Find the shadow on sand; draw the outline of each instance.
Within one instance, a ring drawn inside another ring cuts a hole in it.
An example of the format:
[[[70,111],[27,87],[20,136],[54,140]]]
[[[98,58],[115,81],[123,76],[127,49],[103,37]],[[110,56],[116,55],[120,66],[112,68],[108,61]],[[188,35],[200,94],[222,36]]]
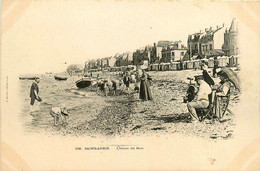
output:
[[[164,115],[157,117],[159,116],[149,116],[145,118],[148,120],[154,120],[163,121],[165,123],[181,123],[179,122],[186,123],[190,123],[191,121],[190,117],[189,119],[189,114],[185,113],[181,114],[176,114]]]

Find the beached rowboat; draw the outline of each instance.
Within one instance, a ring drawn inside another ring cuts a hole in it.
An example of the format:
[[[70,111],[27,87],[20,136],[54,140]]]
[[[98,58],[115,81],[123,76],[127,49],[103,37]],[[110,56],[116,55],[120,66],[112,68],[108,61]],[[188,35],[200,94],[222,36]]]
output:
[[[20,80],[33,80],[37,77],[19,77]]]
[[[67,79],[67,77],[55,76],[54,75],[55,80],[57,80],[64,81],[62,80],[66,81]]]
[[[92,82],[96,80],[89,78],[81,78],[80,80],[76,81],[76,86],[79,88],[84,88],[89,87],[92,83]]]

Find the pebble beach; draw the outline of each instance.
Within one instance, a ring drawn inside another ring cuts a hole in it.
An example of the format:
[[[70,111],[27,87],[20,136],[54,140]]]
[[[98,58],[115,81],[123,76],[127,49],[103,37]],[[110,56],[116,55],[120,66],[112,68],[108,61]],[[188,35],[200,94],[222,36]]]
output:
[[[20,98],[23,103],[23,107],[19,118],[20,118],[26,132],[35,133],[44,133],[48,135],[75,136],[105,137],[123,136],[138,136],[165,135],[178,134],[182,136],[192,136],[215,140],[231,138],[235,136],[234,129],[236,122],[236,109],[239,102],[239,92],[233,88],[231,94],[230,103],[228,109],[222,122],[211,120],[205,120],[201,122],[195,123],[190,122],[187,106],[183,101],[188,85],[187,77],[191,77],[201,74],[201,70],[185,70],[181,71],[166,71],[160,72],[152,71],[147,73],[153,78],[151,89],[153,101],[143,101],[139,100],[139,94],[133,92],[134,84],[131,84],[129,93],[106,97],[101,93],[96,91],[85,89],[78,89],[74,82],[81,78],[80,76],[74,76],[68,77],[67,81],[58,81],[53,78],[53,75],[41,75],[39,87],[40,91],[39,94],[43,101],[35,106],[36,110],[30,114],[29,109],[30,98],[29,91],[32,81],[28,80],[20,80]],[[69,114],[66,125],[61,125],[55,126],[53,118],[50,114],[51,107],[64,105],[67,107]],[[214,78],[217,83],[219,78]],[[111,78],[115,75],[111,73]]]

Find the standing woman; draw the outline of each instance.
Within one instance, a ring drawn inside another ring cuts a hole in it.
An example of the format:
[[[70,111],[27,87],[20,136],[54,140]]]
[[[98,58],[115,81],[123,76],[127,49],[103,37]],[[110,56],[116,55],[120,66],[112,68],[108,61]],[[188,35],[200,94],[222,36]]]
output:
[[[139,98],[145,100],[145,101],[149,100],[153,100],[150,88],[148,82],[147,77],[147,75],[144,69],[142,75],[140,79],[141,80],[140,85],[140,87]]]

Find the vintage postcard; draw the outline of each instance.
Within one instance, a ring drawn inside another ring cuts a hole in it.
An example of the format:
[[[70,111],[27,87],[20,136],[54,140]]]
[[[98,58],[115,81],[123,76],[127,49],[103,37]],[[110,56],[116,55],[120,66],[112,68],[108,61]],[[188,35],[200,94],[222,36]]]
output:
[[[145,0],[137,1],[131,0],[127,1],[55,0],[1,0],[1,170],[8,170],[186,170],[260,170],[260,103],[259,99],[260,49],[260,2],[218,1],[155,1]]]

